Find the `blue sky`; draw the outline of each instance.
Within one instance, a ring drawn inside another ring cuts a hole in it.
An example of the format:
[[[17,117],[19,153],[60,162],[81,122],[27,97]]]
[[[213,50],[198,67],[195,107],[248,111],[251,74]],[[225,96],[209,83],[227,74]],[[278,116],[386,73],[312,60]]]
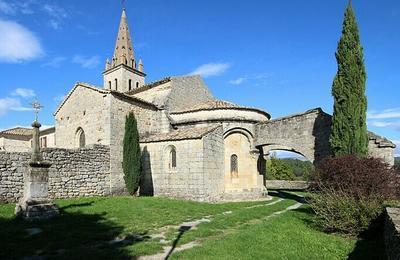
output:
[[[334,55],[341,32],[343,14],[348,0],[267,1],[261,0],[246,1],[230,0],[223,1],[153,0],[141,1],[126,0],[127,15],[137,57],[143,60],[148,82],[172,75],[182,75],[197,72],[201,73],[214,95],[221,99],[266,110],[274,117],[278,117],[307,110],[316,107],[322,107],[324,111],[331,113],[333,101],[330,93],[333,78],[336,72],[336,61]],[[33,114],[28,105],[36,96],[44,106],[40,116],[43,125],[54,125],[52,115],[60,101],[77,80],[101,86],[105,58],[112,56],[121,12],[121,0],[64,1],[46,0],[0,0],[0,76],[0,129],[21,125],[29,125],[33,118]],[[396,0],[352,0],[359,24],[367,72],[368,119],[369,129],[400,144],[400,2]]]

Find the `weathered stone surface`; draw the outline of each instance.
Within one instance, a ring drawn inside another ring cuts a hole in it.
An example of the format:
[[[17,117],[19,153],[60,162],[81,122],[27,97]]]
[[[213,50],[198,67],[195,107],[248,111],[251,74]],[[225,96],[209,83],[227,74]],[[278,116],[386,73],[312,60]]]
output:
[[[386,217],[384,230],[384,234],[386,253],[387,259],[392,260],[400,260],[400,208],[386,208]]]
[[[307,189],[309,186],[309,182],[305,181],[295,181],[277,180],[267,180],[266,179],[265,184],[268,189],[276,189],[295,190],[300,190]]]
[[[49,189],[48,193],[50,198],[66,198],[82,196],[104,196],[110,194],[110,151],[109,147],[99,145],[95,145],[87,148],[75,149],[61,149],[55,148],[43,149],[43,158],[52,164],[49,170]],[[23,195],[23,175],[28,169],[29,165],[30,153],[22,153],[0,152],[0,202],[17,202]]]

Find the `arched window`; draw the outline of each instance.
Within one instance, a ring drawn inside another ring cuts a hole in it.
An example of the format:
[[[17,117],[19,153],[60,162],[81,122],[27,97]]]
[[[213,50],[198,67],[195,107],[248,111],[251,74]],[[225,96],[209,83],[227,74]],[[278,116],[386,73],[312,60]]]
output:
[[[111,84],[112,84],[110,80],[109,83],[109,87],[110,91],[112,87]]]
[[[139,82],[136,82],[136,88],[140,87],[139,86]]]
[[[231,155],[230,163],[231,169],[231,174],[233,177],[237,177],[238,175],[238,156],[236,154],[232,154],[234,155]]]
[[[173,147],[170,152],[170,161],[169,166],[170,164],[170,169],[172,170],[176,169],[177,163],[176,158],[177,160],[176,155],[176,149]]]
[[[118,81],[119,80],[115,79],[115,90],[118,90]]]
[[[133,80],[129,79],[129,91],[133,90],[132,89],[132,81]]]
[[[81,148],[85,147],[86,143],[85,137],[85,133],[83,129],[82,128],[78,128],[77,133],[76,131],[77,145],[80,149]]]

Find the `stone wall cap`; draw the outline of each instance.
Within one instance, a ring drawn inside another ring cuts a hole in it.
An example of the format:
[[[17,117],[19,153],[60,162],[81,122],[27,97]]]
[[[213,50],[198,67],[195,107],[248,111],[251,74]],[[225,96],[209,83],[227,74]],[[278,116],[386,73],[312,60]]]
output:
[[[368,131],[368,136],[369,140],[374,141],[374,143],[378,145],[378,147],[382,148],[387,147],[392,148],[396,148],[396,145],[391,141],[384,137],[378,135],[372,132]]]
[[[304,116],[310,114],[322,114],[322,115],[331,117],[332,116],[325,112],[319,107],[316,108],[307,110],[307,111],[299,113],[297,113],[286,116],[273,119],[272,119],[268,121],[257,123],[260,124],[264,124],[273,123],[278,121],[282,121],[298,117]]]
[[[205,127],[190,127],[174,130],[168,133],[159,133],[148,136],[143,136],[145,137],[140,138],[140,143],[162,142],[163,141],[177,141],[181,140],[200,139],[206,135],[212,132],[221,126],[219,123],[218,125],[214,125]]]

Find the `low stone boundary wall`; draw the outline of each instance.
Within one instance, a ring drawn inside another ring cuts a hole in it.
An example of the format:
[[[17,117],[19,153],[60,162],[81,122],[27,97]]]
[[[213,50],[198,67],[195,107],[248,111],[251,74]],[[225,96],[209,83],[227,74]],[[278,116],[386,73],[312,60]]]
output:
[[[308,188],[309,186],[309,182],[305,181],[295,181],[277,180],[267,180],[265,184],[266,184],[267,189],[277,189],[296,190],[303,190]]]
[[[51,148],[43,149],[43,158],[52,164],[49,171],[49,194],[51,198],[68,198],[82,196],[102,196],[109,195],[110,191],[110,147],[101,145],[94,145],[88,147],[77,149],[69,149]],[[25,172],[27,172],[28,163],[30,158],[30,153],[24,152],[0,152],[0,202],[16,202],[23,194],[23,177]]]
[[[396,260],[400,259],[400,208],[386,208],[386,217],[384,230],[384,234],[386,253],[387,259],[392,260]]]

